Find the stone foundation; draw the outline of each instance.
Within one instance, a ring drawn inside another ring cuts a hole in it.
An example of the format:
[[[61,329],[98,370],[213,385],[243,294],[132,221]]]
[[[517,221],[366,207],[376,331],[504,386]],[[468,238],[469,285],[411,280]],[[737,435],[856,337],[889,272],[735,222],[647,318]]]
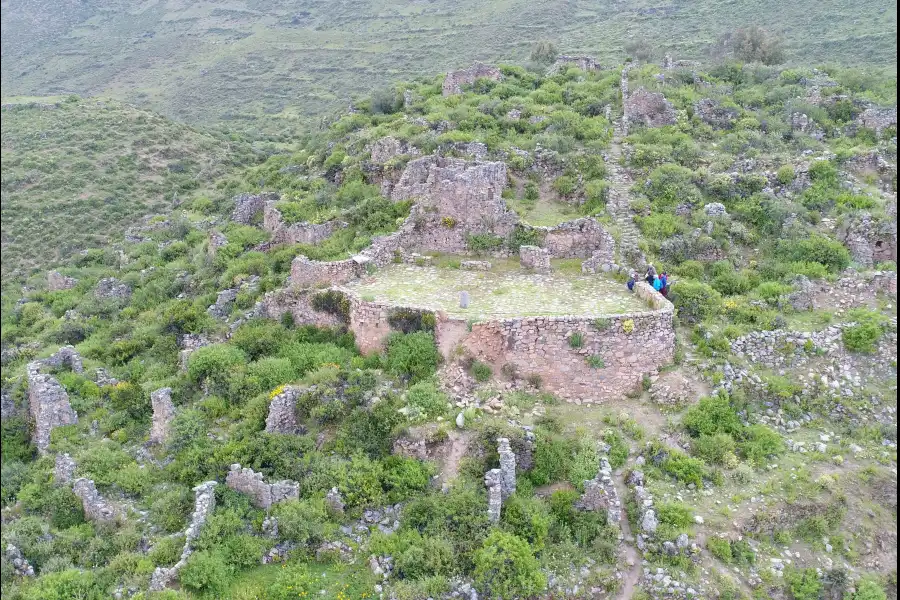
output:
[[[304,389],[291,386],[285,386],[280,393],[276,394],[270,401],[269,410],[266,420],[265,432],[269,433],[292,434],[301,433],[302,429],[297,420],[296,413],[296,401]]]
[[[520,256],[521,266],[526,269],[545,273],[551,271],[550,254],[547,250],[534,246],[520,246],[519,250]]]
[[[456,71],[448,72],[442,85],[442,92],[443,96],[453,95],[462,93],[462,85],[472,85],[477,79],[484,78],[496,81],[501,81],[501,73],[498,68],[483,64],[479,62],[475,62],[473,66],[466,69]]]
[[[244,193],[234,197],[235,207],[230,218],[234,222],[247,225],[252,224],[256,217],[264,208],[266,202],[271,200],[274,201],[279,198],[278,194],[270,193],[260,194],[256,195],[247,193]]]
[[[79,498],[82,502],[85,518],[90,521],[111,523],[121,519],[122,515],[119,509],[101,498],[93,481],[85,478],[79,478],[74,481],[73,486],[73,491]]]
[[[161,591],[170,585],[193,552],[193,542],[199,535],[202,527],[215,508],[215,493],[216,481],[208,481],[193,488],[195,492],[195,508],[191,516],[191,520],[185,532],[185,541],[181,556],[178,562],[171,568],[157,567],[152,574],[149,589],[153,591]]]
[[[674,125],[676,121],[676,116],[674,107],[662,94],[649,91],[643,88],[639,88],[630,95],[625,102],[625,110],[631,124],[637,123],[649,127],[661,127],[667,125]]]
[[[552,258],[589,258],[599,253],[603,261],[611,263],[613,259],[615,247],[615,241],[613,237],[595,218],[586,217],[566,222],[553,227],[543,227],[534,229],[545,233],[543,246],[549,253]]]
[[[263,228],[271,234],[271,243],[276,244],[295,244],[316,245],[328,238],[336,231],[348,225],[342,221],[328,221],[324,223],[316,224],[305,222],[288,225],[283,222],[283,216],[276,206],[277,200],[271,199],[265,202],[263,208]]]
[[[301,255],[292,260],[290,280],[291,284],[300,287],[310,287],[338,285],[359,277],[365,273],[364,262],[354,258],[341,261],[331,262],[312,261],[305,256]]]

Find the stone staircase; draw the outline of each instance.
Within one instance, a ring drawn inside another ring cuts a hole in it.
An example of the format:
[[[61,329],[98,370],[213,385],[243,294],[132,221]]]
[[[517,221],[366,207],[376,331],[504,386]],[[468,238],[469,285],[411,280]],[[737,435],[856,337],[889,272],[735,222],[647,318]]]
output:
[[[638,245],[640,238],[640,233],[634,222],[630,203],[631,197],[630,192],[633,182],[628,172],[621,164],[623,153],[622,147],[624,135],[622,121],[615,123],[613,139],[609,151],[609,159],[608,164],[610,187],[606,208],[616,225],[620,234],[617,247],[617,259],[620,265],[642,267],[643,257]]]

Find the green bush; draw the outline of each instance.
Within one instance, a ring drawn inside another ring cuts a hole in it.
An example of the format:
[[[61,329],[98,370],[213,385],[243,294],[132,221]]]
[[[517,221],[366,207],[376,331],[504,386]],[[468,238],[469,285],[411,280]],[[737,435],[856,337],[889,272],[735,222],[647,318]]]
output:
[[[474,577],[476,585],[481,592],[489,597],[505,600],[536,595],[546,588],[546,578],[541,571],[533,550],[528,542],[514,535],[495,530],[484,542],[483,547],[476,552]]]
[[[793,182],[795,176],[795,172],[793,166],[789,165],[784,165],[777,170],[776,176],[777,180],[783,185],[788,185]]]
[[[183,568],[179,571],[178,576],[180,583],[187,588],[195,592],[219,595],[224,591],[231,574],[230,570],[221,554],[213,551],[201,550],[191,554]]]
[[[447,412],[447,398],[445,394],[439,390],[432,382],[422,381],[411,386],[407,392],[406,398],[409,406],[415,408],[418,412],[433,418],[443,415]]]
[[[696,456],[711,464],[724,464],[727,458],[735,453],[736,445],[731,435],[723,433],[712,435],[701,435],[697,438],[692,440],[691,447],[692,453]]]
[[[476,253],[486,252],[499,249],[503,244],[503,238],[491,233],[481,233],[479,234],[471,234],[467,235],[466,240],[467,248]]]
[[[193,382],[199,383],[205,380],[215,383],[225,382],[230,373],[235,369],[246,364],[247,358],[243,351],[235,346],[227,344],[214,344],[196,349],[190,356],[188,363],[188,375]]]
[[[244,323],[236,329],[230,338],[230,342],[242,350],[250,360],[255,360],[263,356],[275,354],[286,340],[288,333],[281,325],[270,320],[255,319]]]
[[[848,312],[848,317],[854,321],[853,325],[846,327],[842,330],[842,340],[845,347],[852,352],[871,353],[875,351],[878,343],[883,334],[882,317],[879,313],[863,309],[856,309]]]
[[[548,534],[551,520],[548,509],[542,501],[536,498],[528,498],[517,495],[513,495],[504,502],[501,522],[503,529],[526,540],[535,551],[540,551],[543,547]]]
[[[562,175],[554,180],[552,186],[554,190],[562,197],[567,197],[574,193],[576,186],[576,182],[574,178],[566,175]]]
[[[293,600],[311,597],[321,587],[315,576],[311,573],[307,564],[303,563],[293,563],[283,565],[273,583],[265,592],[265,597],[275,600]]]
[[[568,441],[560,437],[544,433],[539,433],[534,454],[534,464],[528,476],[535,485],[539,486],[568,479],[569,468],[572,456],[572,447]]]
[[[160,314],[160,323],[167,332],[176,334],[199,333],[212,321],[206,311],[187,300],[176,300],[165,305]]]
[[[149,396],[140,386],[127,382],[120,382],[114,385],[104,387],[103,392],[109,402],[112,409],[119,412],[127,414],[131,419],[141,419],[149,415],[151,408]]]
[[[852,600],[887,600],[887,595],[879,583],[870,579],[862,579],[856,586],[856,592],[851,596]]]
[[[386,359],[389,370],[395,374],[408,379],[412,382],[422,381],[434,374],[440,361],[440,356],[436,347],[433,334],[426,332],[417,332],[409,334],[395,333],[390,334],[387,342]]]
[[[668,456],[663,462],[661,467],[664,472],[674,477],[679,481],[687,485],[692,483],[698,487],[702,487],[702,481],[705,470],[705,465],[702,460],[695,458],[689,457],[683,453],[676,451],[671,451]]]
[[[636,219],[639,228],[646,238],[656,241],[661,241],[671,237],[680,231],[681,225],[680,219],[671,213],[655,212],[650,215],[645,217],[640,217]]]
[[[747,427],[744,436],[744,441],[739,444],[739,448],[744,457],[750,462],[758,466],[762,466],[773,456],[779,456],[784,453],[784,441],[780,435],[771,429],[763,425],[752,425]]]
[[[651,172],[642,190],[651,202],[655,210],[663,212],[673,208],[680,203],[696,204],[701,201],[701,194],[695,183],[695,173],[689,169],[673,164],[664,164]]]
[[[833,272],[837,272],[846,268],[850,263],[849,251],[841,244],[834,240],[818,234],[814,234],[806,238],[791,240],[780,240],[775,251],[782,259],[794,262],[815,262],[821,264]]]
[[[388,456],[383,463],[384,470],[382,480],[382,486],[390,503],[396,503],[404,500],[427,489],[430,483],[434,468],[428,463],[409,458],[397,456]]]
[[[732,550],[730,541],[726,539],[715,537],[707,539],[706,545],[711,554],[726,564],[731,564],[733,560]]]
[[[676,274],[686,279],[691,279],[699,281],[704,278],[704,264],[695,260],[687,260],[674,269]]]
[[[791,569],[786,572],[785,577],[791,600],[819,600],[823,590],[823,586],[814,567],[805,569]]]
[[[486,382],[492,377],[493,373],[491,366],[488,364],[477,360],[472,363],[470,370],[473,377],[479,382]]]
[[[743,431],[743,426],[737,414],[733,408],[727,395],[721,394],[720,395],[703,398],[686,412],[682,420],[682,425],[691,437],[712,436],[722,433],[734,436],[738,435]]]
[[[715,315],[721,310],[722,298],[718,291],[706,284],[689,280],[682,280],[672,286],[670,297],[678,311],[678,317],[689,323],[695,323]]]
[[[24,587],[21,597],[25,600],[99,600],[108,597],[107,592],[100,585],[94,572],[69,569],[63,571],[42,575],[30,586]]]
[[[306,546],[312,546],[323,539],[327,514],[324,501],[313,499],[302,499],[300,500],[291,500],[279,503],[273,508],[273,514],[278,518],[279,537]]]
[[[688,528],[694,523],[692,511],[686,505],[675,503],[661,503],[656,506],[657,515],[661,524],[667,525],[676,530],[683,530]]]

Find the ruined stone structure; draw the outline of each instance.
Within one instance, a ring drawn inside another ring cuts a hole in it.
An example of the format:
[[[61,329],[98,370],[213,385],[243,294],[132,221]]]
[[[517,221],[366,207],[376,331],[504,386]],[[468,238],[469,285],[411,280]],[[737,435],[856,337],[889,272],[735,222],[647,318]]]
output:
[[[281,213],[278,209],[276,200],[269,199],[265,202],[263,208],[263,228],[272,235],[272,244],[297,244],[316,245],[328,238],[336,231],[347,226],[344,222],[334,220],[318,224],[306,222],[290,224],[285,224]]]
[[[153,591],[159,591],[165,589],[176,577],[181,568],[185,565],[188,559],[193,552],[193,542],[198,536],[207,519],[212,513],[215,507],[215,496],[214,489],[217,484],[217,481],[208,481],[193,488],[195,492],[195,507],[189,524],[185,532],[185,541],[182,553],[178,562],[170,568],[157,567],[152,574],[149,589]]]
[[[621,133],[622,137],[628,136],[630,124],[629,106],[627,101],[629,97],[629,82],[628,73],[632,65],[629,63],[623,67],[620,78],[620,91],[623,107],[623,113],[621,121]]]
[[[694,104],[694,114],[704,122],[715,128],[722,129],[731,129],[738,114],[738,108],[722,107],[717,100],[706,98],[699,101]]]
[[[546,273],[551,271],[550,254],[547,250],[536,246],[530,246],[527,245],[519,247],[520,259],[522,267],[533,271]]]
[[[290,314],[295,325],[315,325],[323,327],[331,327],[340,326],[345,324],[339,315],[315,310],[312,305],[312,298],[318,292],[314,290],[308,290],[297,287],[287,287],[266,293],[254,309],[255,316],[264,318],[281,319],[286,314]]]
[[[442,92],[443,96],[448,96],[462,93],[462,85],[472,85],[477,79],[485,78],[495,81],[501,81],[501,71],[497,68],[477,62],[467,69],[449,72],[446,76],[442,86]]]
[[[155,390],[150,395],[153,413],[152,423],[150,432],[149,441],[152,444],[164,444],[168,436],[171,422],[174,418],[175,414],[175,407],[171,399],[171,388],[166,387]]]
[[[211,343],[203,334],[185,334],[179,338],[179,346],[181,349],[179,353],[179,364],[182,371],[186,371],[188,366],[188,361],[190,356],[194,351]]]
[[[807,134],[816,139],[821,141],[825,135],[824,131],[816,124],[814,120],[804,113],[796,112],[791,114],[790,123],[792,131],[795,131]]]
[[[895,261],[897,257],[897,235],[896,220],[878,222],[869,213],[863,213],[857,217],[849,220],[845,226],[838,232],[839,239],[847,246],[854,261],[865,267],[870,268],[877,262]]]
[[[326,504],[334,513],[343,514],[345,506],[343,499],[337,487],[334,487],[326,494],[325,499]]]
[[[18,548],[11,544],[7,544],[5,551],[5,556],[12,566],[14,574],[20,577],[34,577],[35,573],[33,568]]]
[[[500,469],[492,469],[485,474],[485,485],[488,490],[488,511],[489,521],[493,524],[499,523],[502,507],[503,496],[502,487],[502,473]]]
[[[888,127],[896,126],[897,122],[897,107],[884,108],[874,107],[869,107],[858,117],[857,122],[864,127],[875,130],[877,135],[880,136],[883,130]]]
[[[122,518],[122,514],[119,508],[104,500],[99,494],[93,481],[85,478],[78,478],[73,483],[73,492],[81,500],[86,519],[91,521],[100,522],[114,522]]]
[[[267,510],[273,504],[289,500],[295,500],[299,498],[299,485],[296,481],[282,480],[271,483],[266,483],[263,478],[263,474],[255,472],[249,468],[242,468],[240,464],[232,464],[226,478],[226,484],[229,488],[249,496],[253,505]]]
[[[641,124],[647,127],[661,127],[667,125],[674,125],[676,121],[676,116],[674,107],[662,94],[648,91],[644,88],[639,88],[625,99],[625,111],[628,116],[629,124]]]
[[[67,452],[62,454],[57,454],[55,458],[54,473],[54,484],[58,486],[61,485],[67,485],[73,482],[76,467],[76,463]]]
[[[552,258],[587,258],[594,257],[605,263],[612,263],[615,250],[615,239],[597,220],[591,217],[584,217],[572,221],[568,221],[552,227],[533,227],[532,229],[544,233],[543,246]]]
[[[504,501],[515,493],[516,489],[516,454],[511,450],[509,438],[498,438],[498,452],[500,459],[501,487],[501,496]]]
[[[99,281],[94,293],[95,297],[99,299],[113,299],[123,301],[129,300],[131,293],[131,288],[126,284],[120,282],[115,278],[104,278]]]
[[[74,346],[67,345],[62,347],[55,353],[48,357],[35,362],[40,364],[43,367],[54,369],[68,368],[75,373],[81,374],[84,372],[82,360]]]
[[[270,200],[277,201],[279,197],[276,193],[266,193],[257,195],[246,193],[242,193],[234,198],[235,207],[230,218],[234,222],[247,225],[252,224],[259,214],[263,211],[266,201]]]
[[[324,285],[333,285],[343,283],[359,277],[365,272],[365,261],[355,258],[341,261],[325,262],[311,260],[301,254],[292,261],[290,280],[293,285],[303,287],[312,287]]]
[[[612,478],[612,469],[606,457],[601,457],[600,462],[600,468],[595,478],[584,482],[584,493],[575,506],[581,510],[594,511],[607,511],[607,524],[618,526],[622,512],[622,504]]]
[[[78,284],[78,279],[64,275],[56,271],[49,271],[47,277],[48,287],[49,291],[59,291],[73,288]]]
[[[302,429],[296,418],[296,402],[303,391],[301,387],[285,386],[280,392],[271,399],[267,417],[265,431],[269,433],[294,434],[300,433]]]
[[[50,444],[50,436],[52,429],[60,426],[78,423],[77,415],[70,405],[68,396],[65,390],[54,377],[40,372],[41,363],[36,361],[27,366],[28,393],[29,409],[33,426],[33,434],[32,438],[40,453],[45,454]]]
[[[225,247],[228,243],[226,236],[217,230],[210,230],[208,234],[207,253],[214,258],[220,248]]]
[[[412,156],[419,155],[420,151],[415,147],[402,140],[389,136],[374,142],[370,148],[370,159],[372,163],[382,165],[399,156],[408,155]]]
[[[594,57],[586,56],[578,56],[560,55],[548,71],[551,75],[573,66],[585,71],[598,71],[603,69]]]

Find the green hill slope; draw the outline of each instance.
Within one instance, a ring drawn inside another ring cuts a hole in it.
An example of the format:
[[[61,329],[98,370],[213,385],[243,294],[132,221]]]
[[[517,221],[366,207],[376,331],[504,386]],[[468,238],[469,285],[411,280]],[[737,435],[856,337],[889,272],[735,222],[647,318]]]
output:
[[[245,120],[274,114],[317,114],[345,103],[348,98],[394,80],[464,66],[474,60],[522,62],[537,39],[548,38],[567,51],[588,53],[608,62],[620,62],[627,44],[644,38],[660,59],[666,50],[681,58],[702,58],[720,35],[741,26],[758,25],[784,35],[790,60],[807,63],[834,62],[851,65],[896,66],[896,1],[884,0],[859,4],[841,0],[782,2],[771,0],[750,3],[707,0],[691,2],[635,0],[623,2],[572,0],[535,3],[524,0],[397,3],[359,0],[257,3],[123,2],[62,3],[33,0],[19,4],[3,3],[3,87],[6,94],[78,93],[85,95],[109,95],[187,121]]]
[[[234,165],[253,157],[247,145],[222,139],[189,126],[177,124],[161,116],[113,101],[40,99],[17,103],[4,100],[2,119],[2,272],[4,277],[16,269],[31,267],[66,258],[81,249],[101,245],[144,215],[169,209],[175,199],[183,200],[193,196]]]

